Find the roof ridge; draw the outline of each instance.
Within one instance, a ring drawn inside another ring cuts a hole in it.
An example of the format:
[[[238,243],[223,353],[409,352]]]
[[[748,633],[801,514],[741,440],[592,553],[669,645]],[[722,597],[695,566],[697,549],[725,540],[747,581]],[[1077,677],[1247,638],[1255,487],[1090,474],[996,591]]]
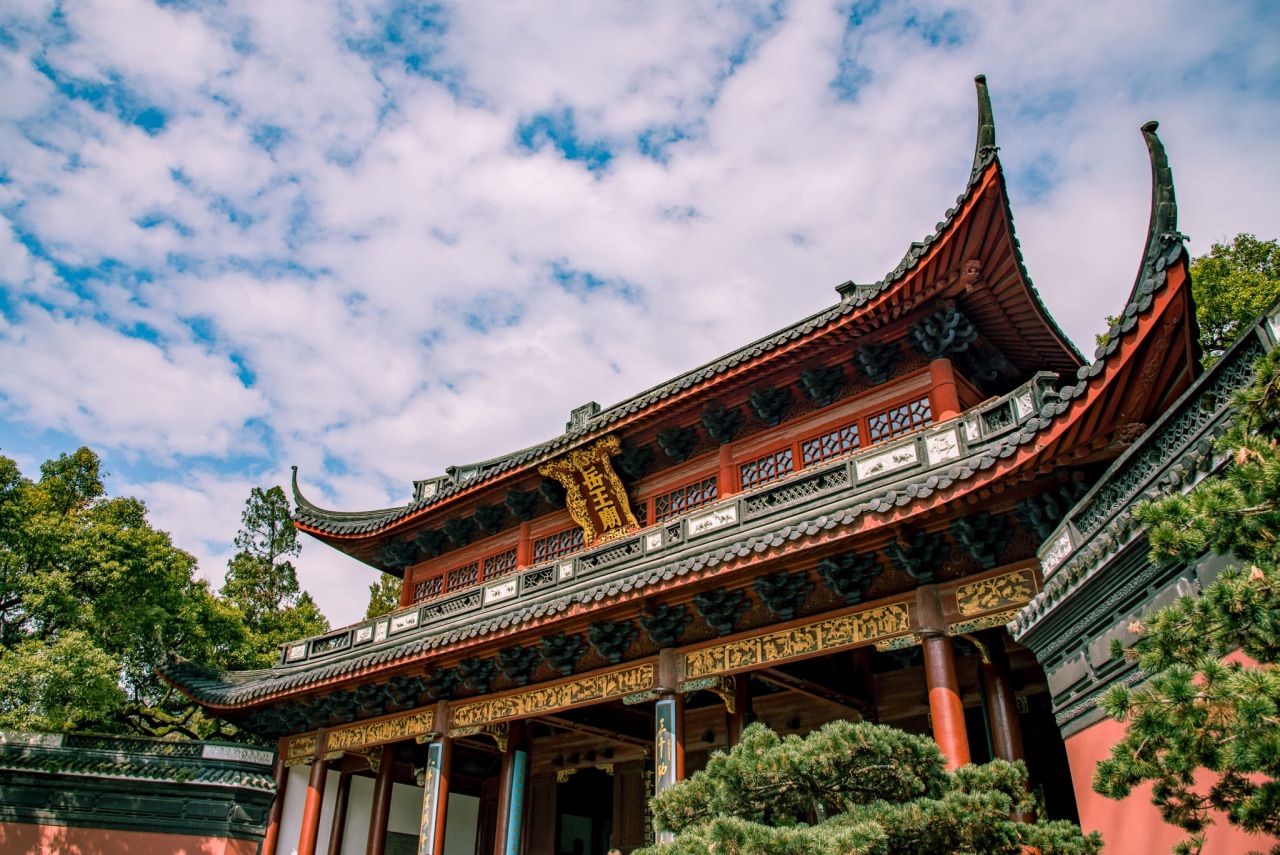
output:
[[[901,261],[875,284],[859,286],[850,281],[835,287],[841,298],[837,303],[605,408],[582,423],[540,443],[477,463],[447,467],[445,474],[420,480],[439,484],[439,488],[424,496],[415,490],[415,498],[407,504],[381,510],[345,512],[324,510],[304,498],[297,487],[297,470],[294,466],[294,495],[298,510],[295,520],[318,528],[321,533],[351,533],[325,531],[326,524],[368,524],[359,527],[359,533],[367,533],[398,521],[488,479],[491,476],[599,433],[615,420],[642,409],[798,337],[813,332],[864,305],[901,280],[926,257],[981,184],[988,168],[994,163],[1002,181],[991,102],[984,73],[974,76],[978,105],[977,132],[972,173],[954,207],[948,208],[933,232],[921,241],[913,241]],[[1045,309],[1043,313],[1056,333],[1062,333]],[[1018,262],[1023,278],[1030,284],[1018,250]],[[1000,185],[1007,211],[1007,194]],[[1031,285],[1032,296],[1039,302],[1039,296]]]
[[[1106,334],[1108,340],[1095,349],[1095,365],[1082,368],[1080,372],[1096,373],[1097,366],[1115,352],[1123,335],[1135,328],[1137,316],[1149,306],[1154,293],[1164,288],[1168,267],[1187,256],[1185,243],[1188,237],[1177,230],[1177,206],[1172,174],[1165,149],[1157,134],[1158,122],[1151,120],[1140,127],[1147,146],[1152,170],[1152,195],[1147,236],[1143,257],[1126,303]],[[1199,364],[1198,329],[1195,325],[1195,313],[1193,307],[1189,314],[1194,331],[1193,341],[1195,364]]]
[[[991,159],[995,158],[997,150],[994,117],[985,74],[979,73],[974,79],[978,101],[978,122],[974,161],[969,184],[977,183]]]

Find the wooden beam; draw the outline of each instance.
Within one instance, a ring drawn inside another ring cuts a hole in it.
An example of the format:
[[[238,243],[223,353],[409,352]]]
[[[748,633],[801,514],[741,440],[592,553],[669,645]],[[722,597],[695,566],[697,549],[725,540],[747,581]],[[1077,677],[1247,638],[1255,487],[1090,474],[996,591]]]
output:
[[[581,723],[555,715],[541,715],[536,720],[560,729],[582,733],[625,744],[637,746],[649,749],[652,745],[652,740],[628,735]]]
[[[777,668],[765,668],[750,673],[754,677],[791,691],[842,706],[858,713],[860,717],[873,721],[877,718],[874,706],[864,701],[815,682],[791,675]]]

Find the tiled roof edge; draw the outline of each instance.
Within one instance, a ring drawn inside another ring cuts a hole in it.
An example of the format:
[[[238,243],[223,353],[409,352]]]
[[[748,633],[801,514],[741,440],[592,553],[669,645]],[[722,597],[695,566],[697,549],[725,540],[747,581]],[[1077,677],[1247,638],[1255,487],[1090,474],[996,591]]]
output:
[[[817,330],[861,307],[902,279],[923,260],[979,186],[987,169],[994,163],[999,170],[993,113],[985,76],[975,76],[978,104],[978,127],[973,166],[966,187],[929,236],[912,244],[897,266],[872,286],[854,286],[850,282],[838,288],[843,298],[834,305],[600,411],[581,426],[534,446],[470,465],[449,467],[449,475],[431,479],[440,485],[438,491],[408,504],[383,510],[344,512],[322,509],[306,499],[297,487],[297,470],[294,466],[293,492],[297,508],[295,520],[321,533],[343,535],[371,533],[511,468],[530,463],[605,429],[610,424],[801,336]],[[1048,313],[1032,285],[1031,292],[1043,314],[1063,339],[1070,343]],[[1030,285],[1015,236],[1015,249],[1020,272]],[[1006,215],[1013,221],[1005,192]]]

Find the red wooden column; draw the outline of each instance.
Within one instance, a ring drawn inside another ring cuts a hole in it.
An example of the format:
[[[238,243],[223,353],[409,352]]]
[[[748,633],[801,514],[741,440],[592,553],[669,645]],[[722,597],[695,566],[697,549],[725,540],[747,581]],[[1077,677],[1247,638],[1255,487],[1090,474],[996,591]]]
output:
[[[995,757],[1012,762],[1024,758],[1024,750],[1010,674],[1008,658],[1001,633],[991,633],[988,637],[988,648],[990,661],[980,665]]]
[[[385,846],[391,801],[396,749],[394,744],[388,744],[383,746],[379,768],[376,773],[366,848],[367,855],[382,855]]]
[[[402,582],[402,589],[399,604],[399,608],[405,608],[413,604],[413,584],[411,571],[406,567],[404,570],[404,576]]]
[[[315,855],[323,796],[327,775],[327,761],[323,757],[315,759],[312,763],[305,802],[297,855]]]
[[[960,414],[960,406],[954,368],[949,358],[936,358],[930,361],[931,401],[934,422],[940,422]]]
[[[724,498],[739,492],[737,475],[735,468],[731,444],[722,444],[719,449],[719,461],[717,483],[717,498]]]
[[[728,714],[727,741],[729,749],[740,742],[742,732],[746,725],[753,720],[752,701],[750,690],[750,674],[736,674],[734,688],[734,712]]]
[[[351,778],[351,772],[341,771],[336,796],[330,837],[327,851],[328,855],[341,855],[343,840],[345,833],[346,816]]]
[[[924,654],[924,663],[930,709],[935,740],[947,758],[947,768],[955,769],[971,761],[962,705],[956,675],[952,642],[947,634],[941,603],[935,585],[918,588],[917,595]]]
[[[451,773],[452,738],[447,735],[450,721],[448,702],[441,701],[437,706],[435,717],[435,728],[440,734],[428,747],[424,783],[424,792],[420,831],[419,855],[442,855],[444,847],[449,789]]]
[[[523,836],[526,799],[528,784],[530,753],[525,722],[519,721],[511,723],[507,746],[502,760],[494,851],[494,855],[520,855]]]
[[[531,521],[525,520],[520,522],[517,549],[517,568],[522,568],[530,566],[533,560],[532,525]]]
[[[261,846],[260,855],[276,855],[289,771],[284,761],[286,742],[283,738],[279,742],[273,778],[277,790],[269,811],[266,831]]]

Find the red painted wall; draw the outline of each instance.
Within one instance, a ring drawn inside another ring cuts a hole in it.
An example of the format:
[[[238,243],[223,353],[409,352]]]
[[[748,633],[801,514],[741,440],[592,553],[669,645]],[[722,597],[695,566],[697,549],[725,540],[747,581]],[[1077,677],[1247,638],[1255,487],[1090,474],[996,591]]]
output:
[[[188,835],[12,823],[0,823],[0,851],[8,855],[255,855],[259,845],[257,841]]]
[[[1126,726],[1111,719],[1104,719],[1065,741],[1082,828],[1087,832],[1096,830],[1102,833],[1105,852],[1128,855],[1162,855],[1169,852],[1175,843],[1187,836],[1182,830],[1163,822],[1151,800],[1151,786],[1147,785],[1134,790],[1125,801],[1110,800],[1092,791],[1092,776],[1097,763],[1109,755],[1111,749],[1123,736]],[[1202,855],[1241,855],[1251,850],[1266,851],[1278,841],[1265,836],[1248,834],[1226,823],[1225,817],[1219,815],[1208,831]]]

